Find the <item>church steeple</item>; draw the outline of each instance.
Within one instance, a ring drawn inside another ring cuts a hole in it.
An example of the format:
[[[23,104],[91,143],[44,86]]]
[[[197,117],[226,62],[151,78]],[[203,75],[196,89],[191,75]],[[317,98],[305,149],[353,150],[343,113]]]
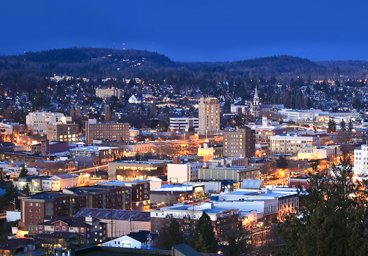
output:
[[[258,89],[256,85],[254,96],[253,98],[253,102],[251,108],[251,113],[253,116],[253,117],[257,119],[259,117],[260,113],[260,100],[258,94]]]
[[[257,87],[256,85],[253,101],[253,105],[255,106],[259,105],[259,100]]]

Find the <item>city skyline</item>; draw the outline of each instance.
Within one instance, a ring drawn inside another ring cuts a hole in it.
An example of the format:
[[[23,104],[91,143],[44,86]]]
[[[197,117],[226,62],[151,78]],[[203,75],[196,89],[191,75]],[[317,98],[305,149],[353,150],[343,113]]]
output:
[[[0,20],[3,25],[0,55],[20,54],[26,51],[37,51],[57,48],[82,47],[103,47],[121,49],[139,49],[158,52],[166,55],[175,61],[229,61],[285,54],[310,59],[314,61],[331,60],[368,60],[365,42],[367,38],[365,33],[368,21],[364,15],[368,3],[361,1],[354,1],[347,3],[343,1],[322,1],[296,2],[287,0],[282,2],[263,0],[265,1],[203,1],[199,3],[194,1],[174,2],[164,1],[160,2],[140,1],[129,2],[123,1],[109,1],[105,3],[97,1],[63,1],[63,4],[40,1],[35,2],[21,1],[4,2],[0,4]]]

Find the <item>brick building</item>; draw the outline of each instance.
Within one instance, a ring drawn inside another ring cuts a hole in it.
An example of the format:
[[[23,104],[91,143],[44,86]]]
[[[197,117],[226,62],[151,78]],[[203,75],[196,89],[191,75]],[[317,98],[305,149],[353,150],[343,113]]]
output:
[[[106,122],[99,122],[98,123],[96,119],[89,119],[87,123],[86,124],[86,142],[89,144],[93,144],[93,140],[98,140],[100,139],[116,141],[129,141],[130,137],[130,135],[129,131],[130,127],[129,123]]]
[[[52,123],[47,124],[47,139],[50,141],[58,141],[77,142],[79,141],[78,136],[79,138],[79,125],[74,123],[73,123],[52,122]]]
[[[38,224],[47,216],[52,216],[71,217],[81,209],[84,208],[95,208],[118,209],[130,209],[131,205],[130,188],[115,186],[87,186],[85,187],[80,187],[65,189],[61,192],[45,192],[23,197],[19,197],[20,201],[21,219],[19,226],[24,228],[29,231],[35,231]]]
[[[223,157],[246,157],[250,158],[255,156],[255,131],[250,128],[245,126],[239,128],[236,130],[233,129],[224,131],[223,134]]]
[[[48,238],[53,238],[52,234],[57,233],[71,233],[78,234],[81,240],[81,244],[89,244],[100,243],[106,240],[107,233],[106,230],[106,223],[102,222],[98,219],[89,216],[83,217],[71,217],[47,216],[43,221],[37,225],[36,232],[38,234],[44,234],[37,237],[45,240]]]

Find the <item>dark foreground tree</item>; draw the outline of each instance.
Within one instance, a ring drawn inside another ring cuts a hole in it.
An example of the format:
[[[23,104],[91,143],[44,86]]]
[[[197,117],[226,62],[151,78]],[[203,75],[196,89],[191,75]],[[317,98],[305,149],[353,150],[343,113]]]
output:
[[[28,170],[26,169],[24,163],[20,172],[19,177],[24,177],[28,176]]]
[[[274,255],[299,255],[303,256],[312,255],[331,255],[338,256],[361,255],[367,255],[368,249],[368,216],[366,191],[363,188],[368,184],[365,182],[359,182],[354,179],[351,166],[349,160],[343,160],[339,166],[334,166],[331,174],[318,174],[314,175],[310,174],[310,182],[311,188],[301,193],[300,200],[301,210],[297,213],[286,216],[286,221],[278,224],[278,231],[284,241],[280,246],[273,246]]]
[[[217,252],[217,243],[213,229],[214,229],[212,225],[210,217],[204,211],[203,213],[199,220],[195,229],[195,234],[191,237],[189,241],[189,245],[197,251],[200,252],[208,252],[212,253]]]
[[[172,218],[168,220],[168,224],[163,226],[161,231],[159,235],[159,244],[160,248],[170,250],[173,246],[184,242],[184,240],[183,235],[178,222],[174,219]]]

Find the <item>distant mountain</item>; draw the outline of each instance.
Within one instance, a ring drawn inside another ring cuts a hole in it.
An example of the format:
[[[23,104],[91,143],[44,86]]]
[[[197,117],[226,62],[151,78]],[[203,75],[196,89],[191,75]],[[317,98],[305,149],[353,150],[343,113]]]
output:
[[[23,77],[37,77],[41,78],[56,75],[69,75],[98,78],[99,77],[124,77],[143,76],[160,72],[162,73],[174,72],[183,74],[187,77],[189,76],[196,77],[198,73],[205,74],[210,78],[215,73],[217,77],[240,76],[251,76],[258,75],[266,77],[277,76],[288,76],[292,77],[303,76],[323,77],[330,76],[336,77],[342,74],[357,75],[365,74],[368,67],[368,62],[364,61],[353,61],[313,62],[307,59],[285,55],[260,58],[229,62],[175,62],[163,55],[158,53],[141,50],[120,50],[101,48],[80,48],[74,47],[65,49],[58,49],[36,52],[29,52],[20,55],[4,56],[0,57],[0,76],[8,76],[16,74]]]

